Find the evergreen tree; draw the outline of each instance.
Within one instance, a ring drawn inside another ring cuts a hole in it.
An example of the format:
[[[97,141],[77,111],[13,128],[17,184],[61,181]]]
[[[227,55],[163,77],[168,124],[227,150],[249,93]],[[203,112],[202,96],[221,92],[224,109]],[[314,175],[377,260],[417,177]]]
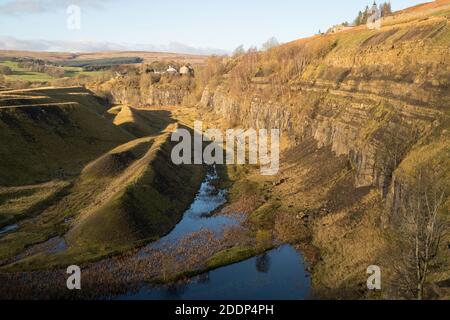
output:
[[[367,24],[368,19],[370,15],[370,11],[369,6],[366,6],[365,10],[362,17],[361,24]]]
[[[234,49],[233,56],[237,57],[238,56],[244,55],[245,54],[245,50],[244,45],[242,45],[238,46],[235,50]]]
[[[381,16],[384,17],[389,15],[393,13],[392,12],[391,3],[390,2],[386,2],[381,5],[380,4],[381,10]]]
[[[363,14],[360,10],[358,14],[358,15],[354,22],[355,26],[361,25],[362,23],[362,18]]]
[[[365,10],[363,11],[359,11],[358,15],[354,21],[354,25],[356,26],[360,25],[365,24],[368,22],[369,17],[370,17],[375,14],[376,14],[376,10],[378,10],[378,17],[376,18],[384,17],[389,15],[392,14],[392,8],[390,2],[385,2],[379,5],[377,5],[376,1],[374,1],[372,7],[366,6]]]

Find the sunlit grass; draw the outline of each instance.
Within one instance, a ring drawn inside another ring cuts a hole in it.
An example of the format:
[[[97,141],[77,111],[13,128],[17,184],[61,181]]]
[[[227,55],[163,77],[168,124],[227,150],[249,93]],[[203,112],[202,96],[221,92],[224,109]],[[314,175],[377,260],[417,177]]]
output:
[[[53,77],[45,73],[37,72],[26,71],[25,69],[19,67],[19,63],[17,62],[6,60],[8,61],[0,61],[0,65],[7,66],[12,70],[13,74],[11,75],[5,75],[5,80],[18,81],[41,82],[48,82],[59,78]],[[78,76],[88,76],[95,77],[103,75],[106,71],[84,71],[84,69],[80,67],[64,67],[65,73],[65,77],[72,78]]]

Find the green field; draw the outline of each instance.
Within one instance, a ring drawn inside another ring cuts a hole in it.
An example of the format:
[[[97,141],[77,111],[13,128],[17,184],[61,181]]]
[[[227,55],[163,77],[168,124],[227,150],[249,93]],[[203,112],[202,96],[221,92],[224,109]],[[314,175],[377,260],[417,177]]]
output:
[[[0,65],[3,65],[8,67],[12,70],[13,74],[11,75],[5,75],[6,80],[20,81],[41,82],[46,82],[58,79],[49,75],[45,73],[27,71],[19,67],[17,62],[7,60],[5,61],[0,61]],[[85,71],[80,67],[63,67],[66,71],[64,76],[70,78],[82,75],[83,76],[96,76],[100,75],[104,73],[104,71],[95,71],[91,72]]]
[[[105,71],[84,71],[82,67],[64,67],[64,68],[66,71],[66,77],[74,77],[79,75],[92,76],[97,76],[101,75],[105,73]]]

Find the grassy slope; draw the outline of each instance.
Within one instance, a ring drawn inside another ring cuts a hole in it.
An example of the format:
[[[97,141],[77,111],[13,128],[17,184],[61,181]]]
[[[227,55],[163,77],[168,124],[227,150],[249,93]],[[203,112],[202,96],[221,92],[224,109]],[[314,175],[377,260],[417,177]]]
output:
[[[7,60],[5,61],[0,61],[0,65],[2,65],[10,67],[12,71],[12,75],[6,75],[5,78],[7,80],[21,81],[40,82],[48,82],[59,78],[57,78],[52,76],[46,73],[39,72],[35,72],[27,71],[19,67],[17,62]],[[64,67],[65,73],[64,77],[75,77],[80,75],[89,76],[98,76],[104,73],[103,71],[83,71],[83,68],[73,67]]]
[[[50,81],[54,79],[53,77],[45,73],[33,72],[26,71],[19,67],[17,62],[9,61],[2,61],[1,60],[0,65],[8,66],[12,71],[12,74],[4,77],[8,80],[18,80],[34,82],[34,81],[41,82]]]
[[[70,182],[64,181],[51,181],[51,182],[35,185],[28,186],[7,188],[5,187],[0,187],[0,227],[12,224],[24,218],[44,209],[65,192],[70,185]]]
[[[29,236],[43,231],[47,227],[58,225],[62,228],[55,235],[64,235],[69,247],[66,251],[58,254],[41,253],[25,259],[8,267],[26,269],[53,267],[71,263],[81,263],[125,250],[155,239],[169,231],[176,224],[196,193],[203,175],[203,168],[199,166],[173,166],[170,160],[171,143],[168,132],[155,137],[141,138],[114,149],[87,166],[68,196],[41,215],[52,221],[38,226],[25,224],[21,229],[22,233],[26,231]],[[18,233],[14,233],[0,241],[0,248],[7,243],[10,248],[15,243],[21,243],[26,235]],[[62,218],[75,217],[68,227],[61,225]],[[61,217],[60,212],[66,212]]]
[[[0,177],[11,186],[0,188],[0,211],[4,224],[19,221],[19,229],[0,238],[0,261],[11,258],[27,248],[56,236],[65,236],[69,248],[65,252],[58,254],[37,253],[14,264],[12,268],[43,268],[73,262],[81,263],[108,255],[156,238],[166,233],[176,224],[196,193],[203,174],[202,166],[174,166],[170,160],[171,147],[170,132],[175,128],[169,112],[158,110],[139,110],[126,108],[134,117],[125,117],[126,126],[114,126],[112,117],[101,117],[107,110],[98,100],[83,90],[75,88],[60,89],[46,88],[37,90],[3,92],[3,106],[0,115],[9,120],[1,129],[8,147],[21,156],[18,162],[10,156],[10,161],[1,164],[10,172]],[[34,183],[39,179],[47,181],[55,178],[54,170],[62,167],[70,179],[76,178],[72,183],[55,181],[44,185],[21,186]],[[46,105],[22,107],[22,103],[34,103]],[[43,164],[38,166],[32,166],[36,162]],[[122,116],[118,111],[116,116]]]
[[[2,160],[0,167],[2,174],[0,178],[0,185],[7,186],[15,186],[38,183],[78,174],[85,164],[113,147],[130,140],[132,136],[119,128],[112,126],[110,122],[102,117],[99,113],[104,107],[90,97],[87,92],[77,92],[77,90],[65,90],[50,89],[22,92],[3,92],[0,96],[0,104],[2,99],[11,99],[7,96],[15,95],[21,105],[11,107],[12,101],[8,102],[9,107],[0,107],[0,153]],[[42,100],[35,103],[43,105],[36,106],[33,100],[37,97]]]
[[[30,58],[54,61],[86,60],[106,59],[111,58],[130,57],[140,57],[145,60],[146,63],[150,63],[154,61],[168,60],[168,61],[172,60],[194,64],[203,64],[207,56],[159,52],[145,52],[141,51],[135,52],[119,52],[115,51],[111,52],[81,53],[77,54],[73,53],[55,52],[20,51],[8,50],[0,50],[0,57],[6,58],[15,57]]]
[[[126,106],[112,107],[107,113],[114,115],[113,123],[118,126],[138,137],[153,135],[163,130],[169,124],[174,121],[169,119],[169,112],[165,111],[151,110],[139,110]]]

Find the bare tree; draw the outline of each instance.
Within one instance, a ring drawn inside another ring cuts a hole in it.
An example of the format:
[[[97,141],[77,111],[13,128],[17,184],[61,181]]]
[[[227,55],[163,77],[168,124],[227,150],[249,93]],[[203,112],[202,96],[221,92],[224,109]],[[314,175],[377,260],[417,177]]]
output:
[[[233,55],[235,57],[241,56],[245,54],[245,50],[244,45],[241,45],[239,46],[234,50]]]
[[[401,238],[399,244],[400,258],[395,265],[394,268],[400,278],[400,286],[414,297],[420,300],[424,299],[424,287],[427,281],[433,263],[438,255],[440,246],[448,225],[444,217],[440,213],[444,203],[445,197],[445,191],[441,184],[436,184],[437,180],[431,178],[433,175],[430,170],[421,170],[415,182],[414,188],[409,192],[408,196],[399,212],[397,224]]]
[[[262,44],[262,50],[265,51],[269,50],[279,45],[279,41],[274,37],[269,38],[266,42]]]

